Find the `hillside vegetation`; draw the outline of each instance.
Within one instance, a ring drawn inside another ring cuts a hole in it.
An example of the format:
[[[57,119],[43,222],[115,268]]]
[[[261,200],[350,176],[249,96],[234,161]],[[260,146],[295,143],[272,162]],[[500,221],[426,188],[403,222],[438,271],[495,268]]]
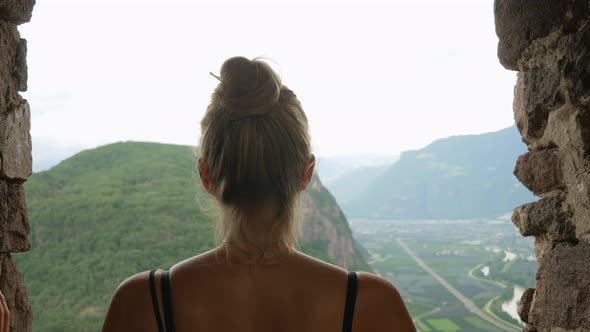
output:
[[[114,144],[82,152],[64,161],[48,171],[34,174],[26,184],[27,197],[31,223],[32,251],[14,256],[23,274],[34,312],[33,331],[98,331],[115,288],[125,278],[138,272],[158,268],[167,269],[177,262],[214,247],[212,216],[205,211],[212,206],[211,200],[197,184],[195,169],[196,156],[190,147],[150,143],[127,142]],[[360,248],[353,239],[344,215],[338,219],[331,217],[320,218],[326,227],[335,227],[340,230],[338,238],[327,238],[315,233],[308,242],[305,237],[301,242],[303,251],[352,270],[369,270]],[[327,244],[338,242],[354,243],[354,250],[345,259],[326,253]],[[338,207],[324,207],[317,201],[318,210],[340,211]],[[339,262],[352,262],[348,267]],[[324,188],[323,195],[330,195]]]

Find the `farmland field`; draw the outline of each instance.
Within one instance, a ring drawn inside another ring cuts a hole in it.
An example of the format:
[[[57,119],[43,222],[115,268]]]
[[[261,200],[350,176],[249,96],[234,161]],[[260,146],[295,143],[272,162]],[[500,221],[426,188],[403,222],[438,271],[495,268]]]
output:
[[[534,287],[536,268],[532,238],[523,238],[507,217],[490,220],[468,220],[452,221],[436,220],[414,221],[368,220],[352,219],[351,224],[355,237],[370,253],[369,263],[374,270],[394,283],[402,295],[418,329],[425,332],[452,331],[517,331],[522,330],[515,308],[517,299],[513,299],[514,291]],[[416,261],[401,245],[405,246],[437,275],[463,296],[462,301]],[[469,308],[464,301],[471,301],[477,308]]]

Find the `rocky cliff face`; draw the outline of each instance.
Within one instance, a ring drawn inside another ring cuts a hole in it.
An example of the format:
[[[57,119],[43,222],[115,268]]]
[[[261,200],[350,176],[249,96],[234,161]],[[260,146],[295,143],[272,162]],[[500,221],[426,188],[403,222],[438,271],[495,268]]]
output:
[[[29,250],[30,244],[28,240],[29,226],[23,184],[31,174],[31,159],[30,118],[29,105],[17,92],[27,90],[26,40],[21,39],[16,25],[30,21],[34,0],[0,0],[0,289],[5,296],[11,313],[10,331],[31,331],[31,308],[28,302],[27,291],[23,285],[21,275],[13,263],[11,253]]]
[[[347,220],[343,212],[333,197],[322,184],[318,176],[314,175],[313,179],[301,199],[301,211],[303,235],[303,243],[308,245],[315,250],[327,253],[328,256],[332,258],[337,265],[350,270],[370,270],[363,256],[359,246],[354,240]]]
[[[542,199],[516,208],[512,218],[522,235],[535,237],[535,250],[539,265],[536,288],[527,290],[523,296],[519,310],[522,320],[527,323],[524,331],[590,331],[590,183],[590,5],[588,1],[574,0],[495,0],[496,30],[500,40],[498,51],[500,62],[508,69],[519,71],[514,98],[514,115],[516,124],[529,151],[518,158],[514,173],[524,185]]]

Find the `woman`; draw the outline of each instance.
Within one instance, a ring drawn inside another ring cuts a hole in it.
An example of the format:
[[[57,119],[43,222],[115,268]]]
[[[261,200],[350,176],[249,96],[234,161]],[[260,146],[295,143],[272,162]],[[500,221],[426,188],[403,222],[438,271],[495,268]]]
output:
[[[218,238],[221,244],[212,250],[176,264],[168,271],[148,271],[132,276],[120,285],[113,296],[103,327],[103,332],[131,331],[352,331],[415,331],[411,318],[396,288],[384,278],[366,272],[352,273],[299,252],[296,247],[298,225],[296,216],[298,197],[312,179],[315,162],[311,149],[306,115],[294,93],[282,84],[275,72],[264,61],[235,57],[222,64],[219,81],[201,124],[200,157],[198,167],[202,185],[219,203]]]

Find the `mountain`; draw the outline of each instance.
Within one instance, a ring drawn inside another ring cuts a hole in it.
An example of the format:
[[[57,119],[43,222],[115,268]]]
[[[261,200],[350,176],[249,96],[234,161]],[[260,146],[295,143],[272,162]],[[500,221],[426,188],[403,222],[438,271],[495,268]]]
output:
[[[364,192],[355,199],[343,205],[345,211],[349,217],[395,219],[451,219],[493,217],[509,212],[516,206],[535,200],[534,196],[525,188],[518,181],[512,174],[517,157],[526,152],[526,146],[522,143],[516,127],[513,126],[496,132],[477,135],[455,136],[438,140],[419,150],[403,152],[398,161],[380,176],[373,180]]]
[[[341,205],[346,204],[357,198],[367,190],[373,181],[384,173],[392,164],[387,165],[369,166],[356,168],[329,181],[325,181],[325,186]]]
[[[367,271],[371,269],[366,262],[364,254],[364,249],[353,239],[348,222],[343,212],[338,205],[335,199],[321,183],[318,176],[314,176],[301,200],[301,209],[303,237],[303,243],[304,247],[323,254],[327,254],[330,260],[332,258],[337,265],[354,267],[358,269]]]
[[[214,247],[213,233],[214,223],[210,211],[213,204],[212,199],[200,188],[195,170],[196,156],[191,147],[148,143],[118,143],[79,153],[47,171],[34,174],[25,185],[31,224],[31,252],[13,255],[23,274],[34,312],[33,331],[95,331],[99,330],[110,299],[117,285],[130,275],[157,267],[166,269],[177,262]],[[323,187],[316,176],[302,197],[303,235],[301,246],[303,251],[351,270],[369,270],[362,248],[354,241],[346,219],[334,199]]]
[[[316,168],[320,177],[326,185],[340,178],[360,169],[387,166],[392,164],[399,158],[399,154],[383,155],[376,155],[367,154],[363,155],[350,155],[328,156],[318,156],[317,161]]]

